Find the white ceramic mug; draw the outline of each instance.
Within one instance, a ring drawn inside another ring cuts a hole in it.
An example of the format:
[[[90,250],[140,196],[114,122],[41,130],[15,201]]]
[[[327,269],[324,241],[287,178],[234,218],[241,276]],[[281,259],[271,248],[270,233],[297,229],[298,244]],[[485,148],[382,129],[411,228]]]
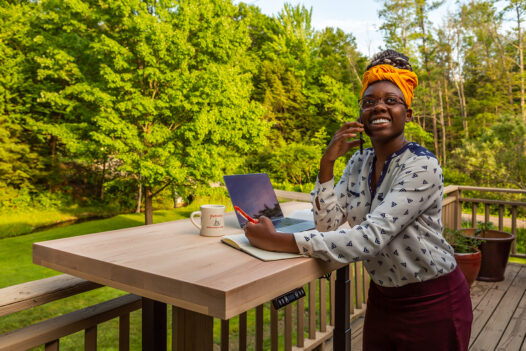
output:
[[[200,211],[196,211],[191,214],[190,218],[193,224],[200,230],[200,234],[204,236],[222,236],[224,229],[224,223],[225,205],[200,205]],[[193,218],[200,215],[201,221],[200,226]]]

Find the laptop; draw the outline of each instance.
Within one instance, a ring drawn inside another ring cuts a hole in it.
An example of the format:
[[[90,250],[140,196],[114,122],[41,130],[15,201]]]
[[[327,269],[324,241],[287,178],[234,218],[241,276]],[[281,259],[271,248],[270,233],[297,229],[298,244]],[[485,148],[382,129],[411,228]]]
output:
[[[271,219],[277,231],[287,233],[299,232],[315,228],[314,222],[309,220],[286,217],[284,216],[267,173],[258,173],[256,174],[226,175],[223,178],[233,205],[240,208],[253,218],[258,218],[263,215]],[[235,211],[241,228],[245,227],[247,220]]]

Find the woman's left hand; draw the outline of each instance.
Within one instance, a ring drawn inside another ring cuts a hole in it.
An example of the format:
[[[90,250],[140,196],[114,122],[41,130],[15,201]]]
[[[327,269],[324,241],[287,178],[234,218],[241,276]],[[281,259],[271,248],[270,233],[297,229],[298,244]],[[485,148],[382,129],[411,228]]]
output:
[[[248,222],[245,227],[245,234],[250,243],[254,246],[264,250],[273,251],[297,253],[300,251],[297,246],[293,235],[285,233],[278,233],[275,228],[270,219],[264,216],[259,218],[259,223],[254,223]]]

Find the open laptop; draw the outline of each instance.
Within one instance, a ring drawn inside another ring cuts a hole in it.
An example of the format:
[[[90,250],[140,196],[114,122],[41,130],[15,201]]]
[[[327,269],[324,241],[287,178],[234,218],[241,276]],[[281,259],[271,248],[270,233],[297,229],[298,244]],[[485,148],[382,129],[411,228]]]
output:
[[[233,205],[238,206],[253,218],[258,218],[263,215],[271,219],[277,231],[281,232],[290,233],[303,231],[315,228],[313,221],[302,219],[284,217],[268,175],[265,173],[258,173],[256,174],[226,175],[223,177]],[[247,220],[236,212],[237,217],[241,228],[245,227]]]

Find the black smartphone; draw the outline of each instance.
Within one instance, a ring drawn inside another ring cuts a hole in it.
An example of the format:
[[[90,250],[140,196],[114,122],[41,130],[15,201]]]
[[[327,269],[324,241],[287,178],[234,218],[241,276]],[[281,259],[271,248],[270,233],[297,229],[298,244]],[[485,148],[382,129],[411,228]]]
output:
[[[364,142],[363,137],[363,132],[361,132],[359,133],[360,147],[360,154],[363,154],[363,146]],[[362,119],[360,115],[360,118],[358,120],[359,123],[362,123]]]

